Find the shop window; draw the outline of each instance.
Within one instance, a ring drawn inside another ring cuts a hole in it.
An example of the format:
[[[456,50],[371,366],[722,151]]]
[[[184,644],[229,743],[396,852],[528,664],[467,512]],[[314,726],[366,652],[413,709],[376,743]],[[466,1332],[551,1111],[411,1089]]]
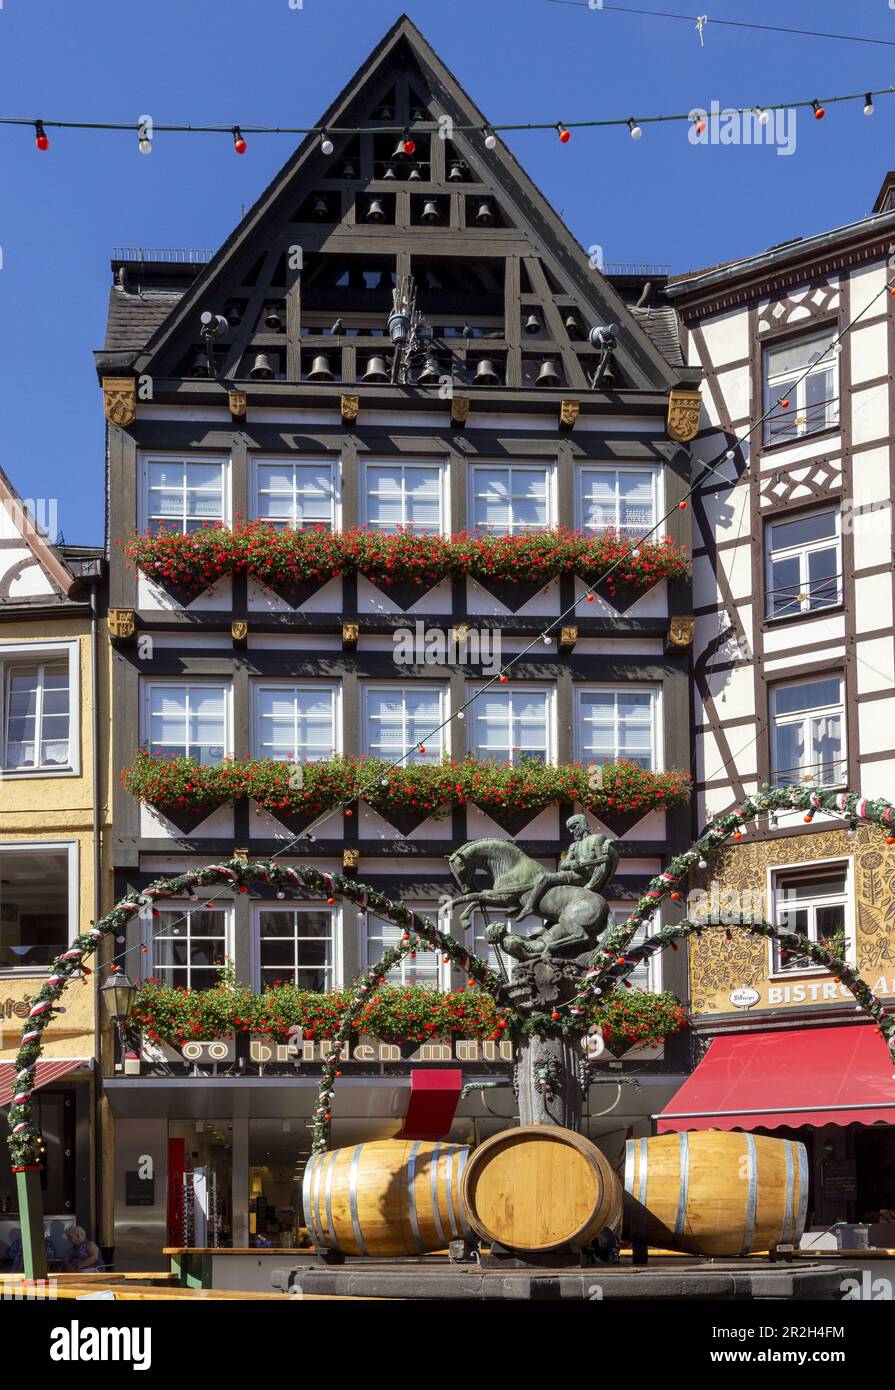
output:
[[[281,983],[295,984],[299,989],[321,992],[334,988],[335,941],[337,920],[335,912],[325,907],[298,906],[294,907],[265,907],[258,912],[258,955],[261,991]]]
[[[485,689],[473,702],[467,717],[470,736],[470,750],[475,757],[514,765],[527,759],[543,763],[553,762],[555,745],[554,724],[554,706],[555,690],[551,687],[537,687],[520,685]]]
[[[276,1119],[252,1118],[248,1125],[249,1244],[253,1247],[296,1248],[304,1241],[310,1243],[310,1237],[303,1234],[302,1178],[309,1155],[309,1144],[305,1119]]]
[[[178,1216],[170,1236],[177,1245],[229,1248],[233,1243],[233,1121],[220,1119],[175,1121],[168,1122],[169,1152],[172,1146],[182,1155],[183,1173],[179,1194],[170,1194],[169,1200]]]
[[[844,780],[846,771],[845,721],[843,701],[843,679],[837,675],[778,686],[771,691],[771,738],[773,781],[775,786],[809,783],[823,787],[836,786]]]
[[[186,534],[211,526],[229,523],[229,465],[227,459],[157,457],[145,456],[142,463],[143,487],[141,527],[152,532],[165,529]]]
[[[587,465],[577,468],[577,524],[583,531],[597,533],[610,529],[633,538],[641,537],[654,528],[659,516],[659,497],[660,479],[658,470],[653,468],[620,468],[603,465]]]
[[[334,685],[312,684],[297,686],[277,683],[254,686],[254,754],[258,757],[299,762],[311,762],[329,758],[337,751],[337,714],[338,690]]]
[[[769,413],[764,426],[764,438],[766,445],[792,441],[835,425],[839,419],[838,384],[838,357],[832,349],[835,334],[831,328],[821,333],[803,336],[781,345],[764,348],[764,411]]]
[[[798,870],[774,872],[772,882],[775,925],[784,930],[794,931],[823,946],[836,957],[848,957],[849,876],[847,864],[826,863]],[[773,941],[773,968],[775,973],[804,972],[808,970],[822,971],[809,957],[786,950],[779,942]]]
[[[660,767],[659,688],[624,687],[620,689],[602,688],[581,688],[576,691],[576,757],[580,762],[602,764],[625,760],[647,770],[656,770]]]
[[[214,765],[222,763],[231,748],[229,728],[230,685],[199,683],[186,684],[164,681],[144,681],[143,686],[143,728],[142,743],[151,753],[191,757],[201,763]]]
[[[470,468],[470,515],[472,528],[485,534],[508,535],[546,529],[555,524],[554,469],[552,465],[534,466],[481,464]]]
[[[363,523],[372,530],[386,533],[406,529],[425,534],[440,534],[444,532],[447,513],[446,495],[447,485],[447,471],[444,463],[378,462],[369,461],[363,464]]]
[[[33,969],[47,967],[77,932],[77,846],[71,845],[33,843],[27,845],[0,844],[0,966],[6,969]]]
[[[794,618],[835,605],[841,601],[841,545],[839,508],[834,508],[784,519],[768,524],[765,531],[767,587],[767,617],[772,618]]]
[[[445,730],[441,728],[446,716],[447,690],[446,686],[385,686],[371,685],[364,689],[364,747],[367,754],[392,761],[399,759],[405,763],[440,763],[445,745]]]
[[[228,953],[228,914],[227,910],[183,907],[158,908],[159,916],[152,919],[150,946],[153,963],[151,973],[173,988],[204,990],[211,988],[219,982],[220,970]]]
[[[338,467],[334,460],[300,460],[255,458],[253,462],[254,502],[254,518],[281,529],[337,529]]]
[[[78,710],[78,642],[59,642],[45,645],[0,643],[0,768],[4,774],[56,774],[79,771]]]

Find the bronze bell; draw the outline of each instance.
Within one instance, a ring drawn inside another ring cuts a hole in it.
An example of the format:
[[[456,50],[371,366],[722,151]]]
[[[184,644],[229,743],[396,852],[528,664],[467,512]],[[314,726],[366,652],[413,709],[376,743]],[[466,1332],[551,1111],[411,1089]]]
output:
[[[578,318],[574,313],[569,313],[564,320],[564,326],[570,337],[576,337],[580,336],[581,328]]]
[[[488,226],[494,224],[494,214],[490,202],[486,200],[479,203],[475,216],[475,222],[481,226]]]
[[[410,181],[421,181],[422,177],[421,173],[416,164],[411,169],[407,179]]]
[[[393,163],[387,163],[384,171],[382,175],[383,180],[396,180],[396,175]]]
[[[461,160],[453,160],[450,164],[448,179],[450,181],[464,181],[465,177],[465,163]]]
[[[472,385],[488,386],[499,384],[499,376],[495,370],[494,365],[491,359],[483,358],[478,362]]]
[[[283,320],[277,304],[272,304],[268,306],[264,321],[266,327],[274,331],[281,331],[284,325]]]
[[[394,119],[394,110],[392,106],[387,103],[383,103],[377,110],[374,118],[385,121],[390,121]]]
[[[330,364],[330,358],[326,355],[319,355],[314,357],[312,364],[307,376],[307,381],[322,382],[331,382],[335,380]]]
[[[258,353],[255,358],[254,363],[249,374],[250,378],[258,380],[264,380],[273,379],[276,374],[269,356],[263,353]]]
[[[192,365],[190,369],[189,376],[196,379],[208,377],[208,361],[206,353],[202,350],[198,350],[196,354]]]
[[[313,208],[313,217],[317,220],[325,220],[328,215],[328,210],[326,200],[321,196],[317,196],[314,201]]]
[[[366,369],[361,379],[366,382],[371,382],[386,383],[391,379],[384,358],[380,356],[372,356],[367,363]]]
[[[238,304],[234,303],[228,303],[225,307],[225,315],[231,328],[239,327],[242,319],[242,311]]]
[[[417,384],[422,385],[438,385],[440,381],[440,372],[438,363],[434,357],[430,355],[426,358],[425,363],[417,379]]]
[[[542,363],[540,370],[536,379],[535,385],[543,387],[555,387],[560,385],[560,379],[556,372],[555,361],[546,358]]]
[[[357,176],[355,163],[351,159],[346,159],[341,168],[341,177],[347,179],[355,179]]]
[[[379,198],[372,198],[369,204],[366,214],[366,220],[371,222],[380,223],[385,222],[385,213],[382,202]]]
[[[425,223],[432,224],[440,222],[440,214],[437,204],[432,200],[427,200],[423,207],[420,220]]]
[[[524,330],[527,335],[534,335],[540,333],[543,327],[541,319],[536,313],[532,312],[527,317],[524,323]]]

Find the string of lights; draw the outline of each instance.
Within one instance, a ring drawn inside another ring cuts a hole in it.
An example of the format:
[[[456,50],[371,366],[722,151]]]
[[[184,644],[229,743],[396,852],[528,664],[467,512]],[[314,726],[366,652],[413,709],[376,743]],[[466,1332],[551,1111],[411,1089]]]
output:
[[[599,589],[623,560],[623,555],[615,561],[562,612],[551,620],[545,628],[502,666],[499,672],[472,693],[462,706],[452,712],[425,736],[423,741],[409,746],[378,776],[384,780],[405,763],[409,755],[425,749],[425,745],[455,720],[463,721],[470,706],[495,685],[507,683],[511,669],[539,644],[550,643],[553,630],[574,614],[581,602],[594,602]],[[719,465],[735,460],[736,455],[776,409],[788,409],[789,398],[779,397],[739,435],[727,443],[725,449],[710,462],[704,463],[682,498],[660,518],[641,539],[645,541],[660,531],[677,510],[685,510],[692,496],[712,474],[731,487],[734,482],[719,472]],[[315,842],[314,832],[331,817],[344,812],[354,801],[362,799],[365,790],[374,788],[375,782],[371,781],[348,801],[344,799],[323,811],[307,828],[268,858],[272,861],[290,854],[301,844]],[[895,296],[895,277],[892,277],[861,309],[806,369],[790,388],[793,392],[824,357],[840,349],[841,343],[880,298],[887,294]],[[114,954],[108,968],[113,971],[133,950],[148,951],[148,944],[142,939],[137,944]],[[186,913],[149,936],[150,943],[163,931],[172,931],[186,919]],[[227,890],[223,887],[218,894],[210,894],[202,900],[209,906]]]
[[[221,124],[184,124],[156,122],[145,116],[137,122],[85,121],[0,115],[0,126],[33,129],[35,146],[41,153],[50,150],[48,130],[126,133],[136,137],[140,154],[152,154],[157,134],[194,135],[203,134],[229,136],[235,153],[242,155],[248,151],[247,136],[318,136],[323,154],[334,153],[333,137],[349,137],[367,134],[395,136],[403,140],[404,152],[411,157],[416,151],[415,135],[444,133],[445,125],[432,121],[415,122],[409,126],[398,126],[392,123],[358,126],[271,126],[229,122]],[[498,134],[531,131],[554,131],[562,144],[569,144],[573,132],[614,128],[627,129],[632,139],[640,140],[645,126],[680,123],[693,126],[694,112],[703,108],[694,107],[691,111],[653,115],[597,118],[574,121],[553,120],[517,123],[465,124],[451,120],[449,131],[480,136],[486,148],[494,149]],[[827,96],[768,103],[724,107],[719,113],[726,116],[752,117],[765,126],[776,110],[811,110],[815,119],[822,121],[831,105],[860,102],[866,116],[875,114],[875,98],[895,94],[895,85]]]

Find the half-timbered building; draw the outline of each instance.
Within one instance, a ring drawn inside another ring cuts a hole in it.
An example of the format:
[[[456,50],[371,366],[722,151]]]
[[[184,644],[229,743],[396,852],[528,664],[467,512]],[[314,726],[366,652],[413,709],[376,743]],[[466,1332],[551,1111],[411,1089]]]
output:
[[[670,550],[689,543],[687,408],[697,374],[682,360],[672,311],[652,304],[640,277],[602,275],[412,23],[396,24],[211,259],[123,251],[113,260],[106,343],[96,356],[108,424],[108,484],[115,767],[177,754],[213,765],[362,757],[555,766],[628,762],[653,773],[689,768],[691,596],[689,575],[601,587],[595,596],[575,570],[522,582],[456,572],[439,577],[345,572],[259,579],[253,567],[226,572],[129,565],[125,548],[133,533],[193,536],[255,520],[283,529],[437,538],[570,533],[668,536]],[[469,798],[453,807],[389,807],[384,797],[306,816],[246,794],[213,808],[116,787],[112,849],[117,892],[236,853],[349,872],[431,913],[454,890],[445,857],[468,839],[508,836],[547,867],[556,868],[573,803],[557,799],[532,811]],[[145,1050],[106,1085],[116,1120],[116,1248],[145,1264],[165,1227],[167,1165],[209,1159],[225,1175],[221,1224],[238,1247],[262,1229],[256,1205],[295,1206],[294,1157],[306,1151],[315,1062],[223,1055],[218,1075]],[[127,938],[147,976],[196,989],[213,983],[222,956],[255,991],[282,977],[314,990],[347,983],[393,939],[390,925],[343,905],[255,892],[166,905]],[[620,837],[621,862],[609,892],[621,909],[692,835],[688,806],[589,810],[592,827]],[[407,1065],[363,1060],[348,1060],[335,1114],[336,1142],[391,1133],[407,1106]],[[604,1085],[594,1090],[592,1132],[619,1148],[631,1124],[643,1132],[685,1068],[672,1043],[638,1062],[643,1091]],[[452,1134],[507,1124],[513,1110],[508,1093],[465,1101]],[[127,1207],[126,1175],[151,1152],[157,1179],[136,1226]],[[457,986],[438,955],[420,952],[398,972],[404,981]],[[509,1058],[495,1046],[462,1066],[469,1076],[505,1077]],[[638,982],[686,994],[683,952],[664,968]],[[402,339],[389,327],[396,308],[412,320]],[[488,950],[477,918],[475,949]]]
[[[703,424],[693,448],[695,466],[714,465],[693,496],[695,645],[693,653],[696,809],[700,826],[763,785],[853,789],[868,797],[891,796],[895,772],[892,732],[895,713],[892,532],[895,305],[890,290],[895,211],[890,174],[870,217],[832,231],[800,238],[732,263],[678,277],[666,289],[680,316],[686,359],[703,373]],[[811,1207],[816,1223],[891,1215],[894,1153],[890,1077],[880,1072],[872,1028],[857,1022],[854,1000],[843,984],[809,960],[760,939],[710,933],[691,949],[691,1007],[697,1040],[712,1045],[690,1082],[668,1107],[659,1127],[797,1130],[813,1153]],[[709,884],[708,911],[764,916],[843,952],[880,996],[895,1000],[895,927],[889,855],[879,836],[839,818],[793,812],[745,826],[742,842],[731,845]]]

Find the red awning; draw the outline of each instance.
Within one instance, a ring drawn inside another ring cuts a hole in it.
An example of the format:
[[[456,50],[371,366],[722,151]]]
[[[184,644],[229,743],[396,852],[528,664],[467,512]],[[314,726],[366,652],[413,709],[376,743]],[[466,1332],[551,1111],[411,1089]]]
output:
[[[840,1027],[820,1027],[719,1036],[712,1041],[702,1061],[658,1118],[658,1133],[715,1129],[726,1130],[810,1126],[895,1123],[895,1065],[885,1042],[872,1024]]]
[[[34,1081],[30,1089],[35,1090],[48,1085],[81,1065],[81,1059],[65,1059],[53,1061],[43,1061],[36,1064]],[[16,1068],[13,1062],[0,1063],[0,1106],[8,1106],[13,1099]]]

